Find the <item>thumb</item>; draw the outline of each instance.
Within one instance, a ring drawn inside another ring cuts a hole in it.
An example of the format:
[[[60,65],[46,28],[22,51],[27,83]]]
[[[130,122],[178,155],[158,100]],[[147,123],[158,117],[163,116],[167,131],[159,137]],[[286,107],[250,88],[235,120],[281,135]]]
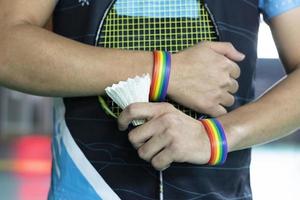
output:
[[[240,61],[244,60],[245,56],[245,55],[237,50],[232,44],[233,43],[225,42],[205,42],[204,45],[205,45],[220,54],[221,54],[234,61]]]
[[[123,131],[127,129],[130,123],[134,120],[138,120],[145,119],[149,120],[156,116],[160,114],[162,109],[161,108],[159,103],[133,103],[126,107],[120,115],[119,114],[118,121],[118,126],[119,130]]]

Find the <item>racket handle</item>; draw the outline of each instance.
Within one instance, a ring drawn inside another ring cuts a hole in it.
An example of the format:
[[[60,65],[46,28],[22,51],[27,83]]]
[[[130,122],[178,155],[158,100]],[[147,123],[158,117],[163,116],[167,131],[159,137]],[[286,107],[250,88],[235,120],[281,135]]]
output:
[[[159,173],[160,187],[160,191],[159,200],[163,200],[164,199],[163,190],[163,173],[161,170]]]

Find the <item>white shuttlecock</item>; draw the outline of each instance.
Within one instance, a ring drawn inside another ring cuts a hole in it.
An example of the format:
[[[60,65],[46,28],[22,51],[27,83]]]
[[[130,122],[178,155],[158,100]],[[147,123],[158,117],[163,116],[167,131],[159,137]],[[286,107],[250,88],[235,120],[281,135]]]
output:
[[[149,96],[151,81],[151,79],[149,74],[145,74],[141,77],[137,76],[134,78],[130,78],[125,81],[121,81],[117,84],[113,84],[111,87],[107,87],[105,90],[107,94],[117,105],[123,109],[124,109],[129,105],[133,103],[142,102],[149,102]],[[135,120],[132,122],[134,126],[137,126],[142,124],[146,121],[144,120]]]

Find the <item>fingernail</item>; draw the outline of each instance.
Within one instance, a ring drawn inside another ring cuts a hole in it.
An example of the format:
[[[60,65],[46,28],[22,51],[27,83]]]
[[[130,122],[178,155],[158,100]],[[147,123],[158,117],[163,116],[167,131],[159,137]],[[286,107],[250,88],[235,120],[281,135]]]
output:
[[[245,54],[244,54],[240,52],[239,53],[242,60],[245,58]]]

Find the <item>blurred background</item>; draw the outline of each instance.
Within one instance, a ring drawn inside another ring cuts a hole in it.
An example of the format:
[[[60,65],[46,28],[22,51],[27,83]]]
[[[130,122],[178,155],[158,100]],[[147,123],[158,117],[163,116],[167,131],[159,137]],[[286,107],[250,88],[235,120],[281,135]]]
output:
[[[0,200],[42,200],[47,198],[47,194],[50,183],[51,157],[51,148],[50,148],[52,128],[52,99],[28,95],[0,87]],[[251,170],[251,181],[254,200],[295,200],[300,199],[300,133],[296,133],[275,142],[253,148]],[[257,96],[263,93],[266,89],[285,76],[284,70],[278,58],[278,55],[269,29],[267,24],[261,23],[259,38],[257,71],[255,83]]]

